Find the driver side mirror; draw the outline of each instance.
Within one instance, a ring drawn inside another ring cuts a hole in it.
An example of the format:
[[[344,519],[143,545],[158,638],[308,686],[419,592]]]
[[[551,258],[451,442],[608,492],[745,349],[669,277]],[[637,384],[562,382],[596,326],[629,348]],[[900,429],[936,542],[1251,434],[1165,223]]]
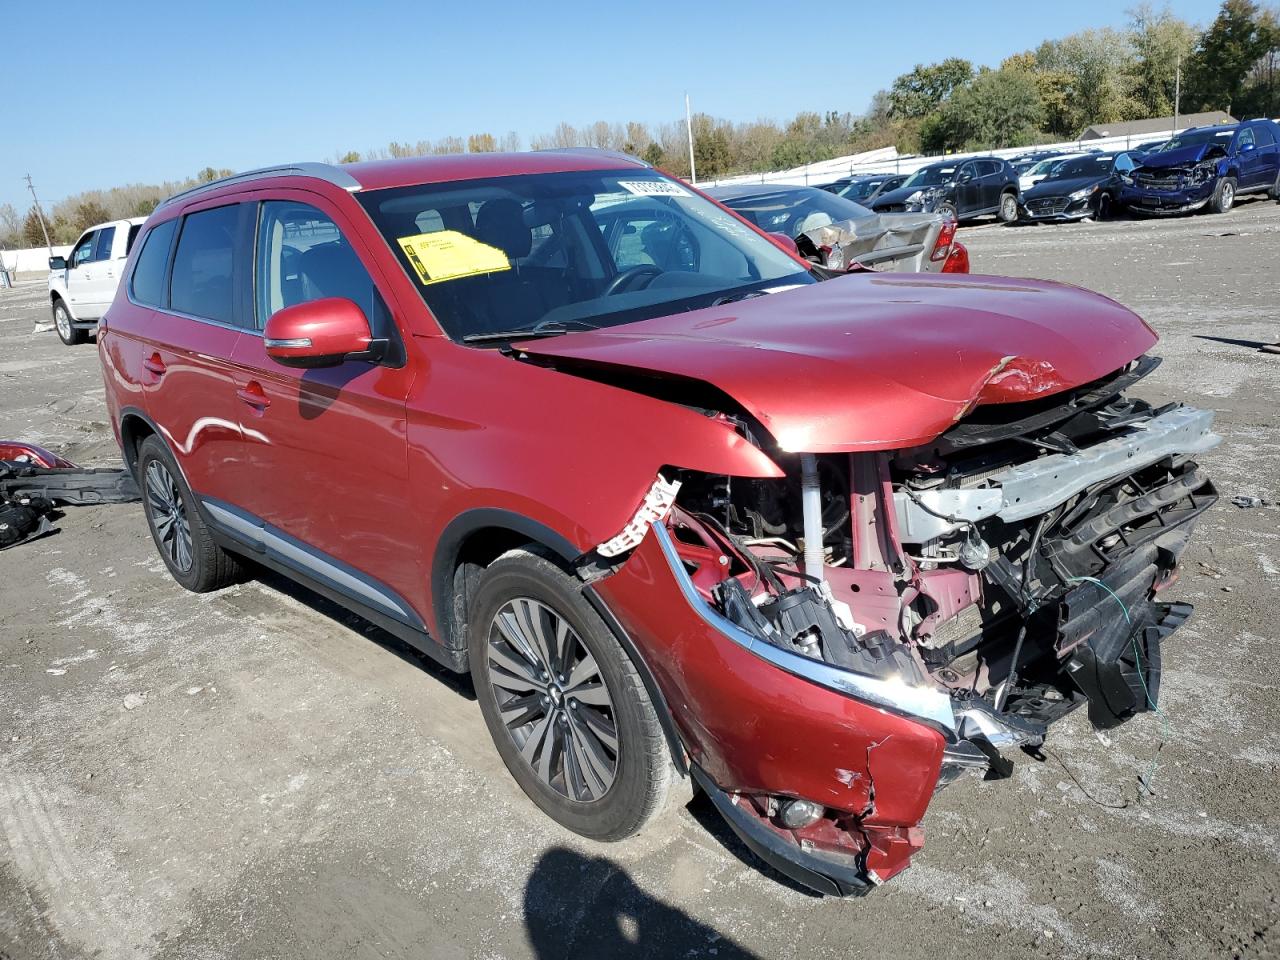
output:
[[[970,182],[973,178],[973,174],[970,172],[960,172],[956,178],[956,183],[961,184]]]
[[[67,262],[65,258],[61,256],[54,256],[49,258],[48,262],[50,271],[65,271],[67,268]]]
[[[782,247],[789,253],[800,256],[800,251],[796,239],[784,233],[776,232],[771,232],[768,235],[775,243]]]
[[[306,302],[279,310],[268,319],[264,333],[264,345],[268,355],[284,366],[304,368],[332,367],[349,360],[382,360],[386,347],[386,341],[373,339],[368,322],[362,310],[350,299],[334,297]]]
[[[1256,146],[1255,143],[1245,143],[1241,145],[1240,150],[1241,153],[1249,152],[1254,150]]]

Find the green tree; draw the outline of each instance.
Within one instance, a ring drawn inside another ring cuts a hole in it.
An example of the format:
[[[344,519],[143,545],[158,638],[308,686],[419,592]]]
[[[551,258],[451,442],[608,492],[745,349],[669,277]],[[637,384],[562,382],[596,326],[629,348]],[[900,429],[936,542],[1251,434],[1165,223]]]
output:
[[[955,90],[949,99],[925,119],[921,129],[921,141],[926,150],[937,152],[965,149],[995,149],[1035,142],[1045,112],[1034,80],[1026,70],[1005,70],[984,70],[967,86]]]
[[[974,67],[968,60],[953,57],[936,64],[927,65],[917,64],[910,73],[901,75],[895,79],[888,94],[889,108],[892,116],[899,119],[924,117],[935,109],[957,89],[969,83],[974,78]]]
[[[1053,118],[1060,125],[1056,131],[1066,136],[1075,136],[1089,124],[1138,118],[1145,114],[1144,107],[1132,96],[1133,80],[1131,73],[1133,55],[1128,36],[1109,27],[1098,30],[1086,30],[1060,39],[1042,43],[1035,52],[1036,70],[1058,74],[1061,86],[1062,116]]]
[[[338,159],[338,163],[343,164],[356,163],[361,161],[361,155],[358,151],[350,150],[342,154]]]
[[[21,231],[21,237],[24,247],[43,247],[45,243],[45,236],[39,215],[36,209],[33,205],[28,211],[22,222]]]
[[[92,226],[112,219],[111,213],[99,201],[89,199],[78,203],[68,221],[69,229],[78,235],[86,229]]]
[[[1259,61],[1277,45],[1275,17],[1251,0],[1224,0],[1216,19],[1199,38],[1186,73],[1188,103],[1199,109],[1218,109],[1230,111],[1236,109],[1250,74]]]
[[[653,166],[659,166],[663,165],[664,153],[662,146],[655,141],[649,143],[643,152],[642,157],[646,162]]]
[[[1129,34],[1134,56],[1128,70],[1131,81],[1131,94],[1147,115],[1155,117],[1172,115],[1174,111],[1175,79],[1178,64],[1188,65],[1197,37],[1196,27],[1174,16],[1166,7],[1155,13],[1149,3],[1143,3],[1129,11]]]
[[[226,168],[221,168],[205,167],[196,174],[196,180],[201,183],[206,183],[232,175],[235,172]]]

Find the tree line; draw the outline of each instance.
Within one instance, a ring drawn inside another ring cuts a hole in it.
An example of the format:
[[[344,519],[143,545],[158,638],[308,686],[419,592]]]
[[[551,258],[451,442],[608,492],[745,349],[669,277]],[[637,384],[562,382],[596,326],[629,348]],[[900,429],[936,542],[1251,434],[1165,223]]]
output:
[[[992,149],[1074,139],[1089,125],[1174,114],[1175,76],[1181,67],[1180,113],[1222,109],[1238,117],[1280,116],[1280,14],[1252,0],[1224,0],[1215,19],[1204,29],[1145,3],[1129,10],[1126,27],[1085,30],[1007,57],[998,67],[977,66],[959,56],[915,67],[875,94],[865,112],[800,112],[782,125],[769,118],[737,123],[700,112],[691,119],[698,179],[777,170],[888,146],[906,154]],[[578,127],[563,121],[551,132],[531,138],[528,148],[596,147],[632,154],[679,176],[690,176],[688,142],[684,118],[661,124],[599,121]],[[53,243],[72,243],[85,227],[104,220],[148,214],[165,195],[230,172],[207,168],[186,181],[153,185],[138,184],[74,194],[47,211]],[[517,132],[497,136],[485,133],[400,143],[363,151],[341,150],[330,159],[340,163],[411,156],[520,150],[525,146]],[[11,205],[0,205],[0,245],[39,246],[44,242],[34,207],[22,216]]]

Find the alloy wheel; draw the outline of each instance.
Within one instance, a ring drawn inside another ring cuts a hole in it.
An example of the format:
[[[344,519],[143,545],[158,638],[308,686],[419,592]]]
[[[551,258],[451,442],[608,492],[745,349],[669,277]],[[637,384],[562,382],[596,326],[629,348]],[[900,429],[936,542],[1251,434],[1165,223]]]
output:
[[[55,325],[60,336],[65,340],[70,340],[72,336],[72,330],[69,313],[63,304],[59,303],[54,307],[54,315]]]
[[[1232,208],[1234,201],[1234,185],[1229,181],[1222,183],[1221,205],[1224,213]]]
[[[572,801],[587,802],[599,800],[608,792],[617,775],[620,753],[616,711],[597,661],[568,622],[551,608],[532,598],[516,597],[501,607],[490,625],[487,648],[489,680],[504,727],[523,758],[543,783]]]
[[[162,462],[158,460],[152,460],[147,464],[145,472],[146,503],[158,545],[175,567],[184,573],[191,569],[193,559],[191,530],[184,501],[176,481]]]

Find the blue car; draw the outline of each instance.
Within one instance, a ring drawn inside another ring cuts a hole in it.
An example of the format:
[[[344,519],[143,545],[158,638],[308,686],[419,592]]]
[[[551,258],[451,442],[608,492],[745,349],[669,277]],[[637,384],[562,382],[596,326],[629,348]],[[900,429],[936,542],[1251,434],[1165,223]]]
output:
[[[1280,125],[1269,119],[1256,119],[1236,124],[1189,129],[1175,136],[1144,158],[1141,166],[1134,170],[1121,193],[1121,202],[1134,213],[1160,215],[1183,213],[1205,208],[1216,213],[1224,213],[1232,207],[1237,196],[1268,191],[1273,198],[1280,199]]]

